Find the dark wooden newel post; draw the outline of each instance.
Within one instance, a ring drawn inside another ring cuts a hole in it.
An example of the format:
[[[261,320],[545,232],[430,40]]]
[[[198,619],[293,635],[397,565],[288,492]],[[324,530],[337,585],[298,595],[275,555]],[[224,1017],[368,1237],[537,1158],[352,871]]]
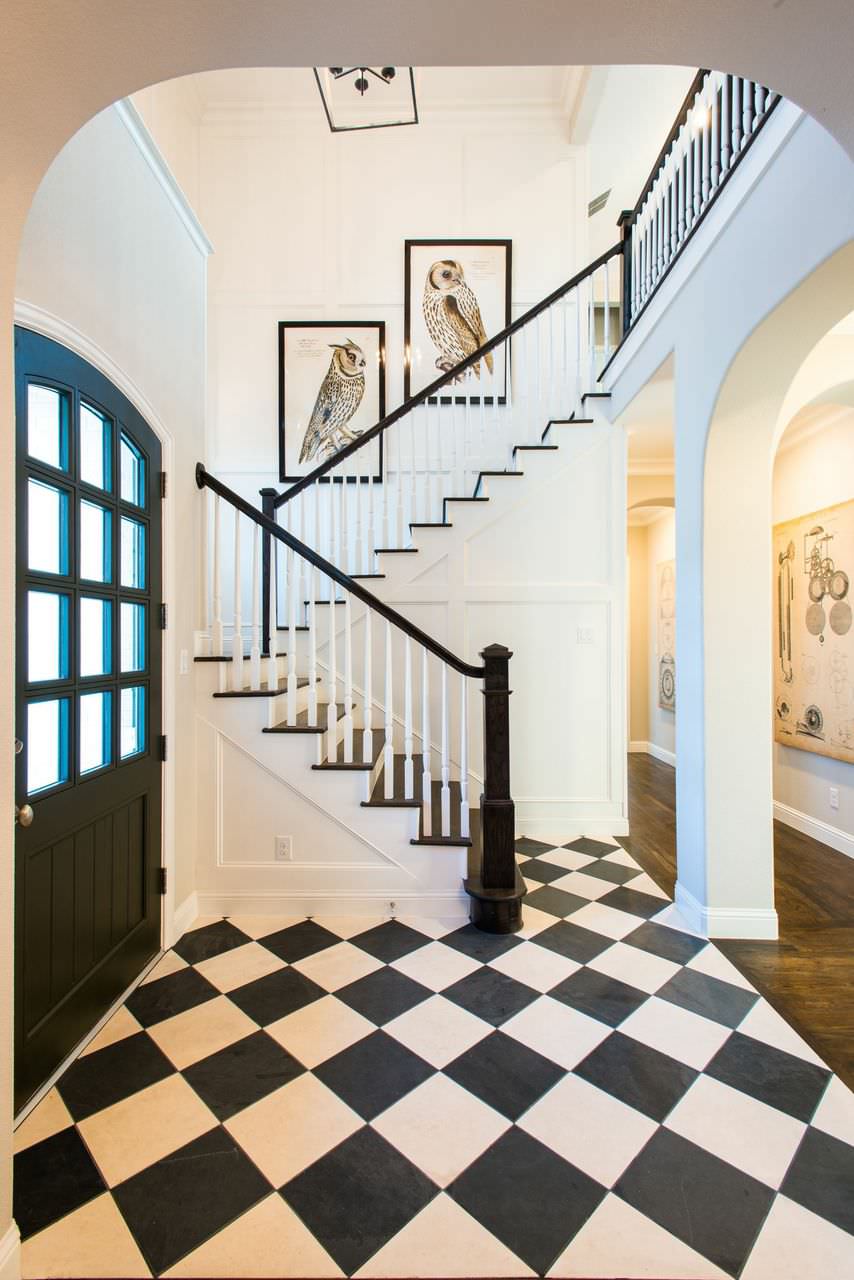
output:
[[[471,920],[481,930],[497,933],[517,932],[522,926],[521,903],[526,890],[515,860],[515,809],[510,786],[510,770],[509,661],[513,654],[504,646],[494,644],[486,648],[480,655],[484,662],[484,788],[481,800],[481,875],[469,877],[465,886],[472,899]]]
[[[266,656],[275,651],[270,649],[271,641],[276,642],[276,619],[270,620],[271,545],[271,534],[263,529],[262,534],[262,654]],[[264,488],[259,491],[262,501],[262,513],[271,520],[275,520],[275,499],[278,495],[274,488]]]
[[[631,287],[632,265],[632,234],[634,223],[634,210],[623,210],[617,221],[617,225],[620,231],[623,254],[622,277],[622,332],[624,336],[631,326]]]

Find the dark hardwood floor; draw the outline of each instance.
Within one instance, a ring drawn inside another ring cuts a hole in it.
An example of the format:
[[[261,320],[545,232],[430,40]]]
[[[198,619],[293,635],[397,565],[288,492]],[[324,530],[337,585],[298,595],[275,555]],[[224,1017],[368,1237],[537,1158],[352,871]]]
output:
[[[854,1088],[854,861],[780,823],[775,823],[775,888],[780,934],[778,942],[718,940],[721,950],[849,1086]],[[622,843],[664,890],[673,894],[676,866],[675,807],[675,770],[645,754],[629,755],[629,813],[631,836]]]

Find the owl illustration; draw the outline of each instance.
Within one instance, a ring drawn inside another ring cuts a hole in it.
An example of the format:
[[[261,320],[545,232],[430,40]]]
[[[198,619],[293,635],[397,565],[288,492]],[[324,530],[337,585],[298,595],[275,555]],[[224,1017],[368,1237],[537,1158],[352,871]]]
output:
[[[349,340],[344,344],[329,344],[333,349],[333,355],[318,394],[303,441],[299,459],[300,463],[333,455],[362,432],[347,431],[347,425],[358,409],[364,395],[366,358],[361,347]]]
[[[439,371],[448,372],[487,341],[477,297],[465,280],[462,264],[451,259],[434,262],[427,274],[422,306],[424,318],[428,332],[439,353],[435,363]],[[493,354],[488,352],[484,358],[489,372],[493,372]],[[480,378],[480,360],[472,366],[476,377]]]

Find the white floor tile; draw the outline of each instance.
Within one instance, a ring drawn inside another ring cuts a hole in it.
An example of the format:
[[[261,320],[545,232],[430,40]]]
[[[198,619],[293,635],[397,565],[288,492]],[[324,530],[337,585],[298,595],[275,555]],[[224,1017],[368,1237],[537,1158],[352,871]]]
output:
[[[854,1274],[854,1239],[844,1231],[781,1195],[777,1197],[741,1274],[740,1280],[840,1280]]]
[[[374,1024],[333,996],[326,996],[265,1027],[266,1032],[310,1070],[374,1032],[376,1028]]]
[[[467,1277],[529,1277],[535,1274],[472,1217],[442,1193],[437,1197],[365,1264],[355,1275],[378,1280],[392,1280],[396,1277],[424,1278],[441,1276],[453,1280],[463,1280]]]
[[[596,861],[596,859],[572,849],[557,848],[547,853],[540,855],[542,861],[561,867],[565,867],[569,871],[576,871]]]
[[[273,1194],[248,1211],[163,1274],[169,1280],[197,1280],[200,1276],[208,1280],[266,1280],[286,1280],[290,1277],[321,1280],[343,1276],[342,1272],[281,1196]]]
[[[567,1069],[571,1069],[611,1033],[611,1028],[598,1021],[547,996],[542,996],[501,1026],[503,1032]]]
[[[373,1127],[438,1185],[444,1188],[502,1135],[511,1125],[507,1119],[445,1076],[438,1073],[415,1089],[373,1121]]]
[[[729,1280],[725,1273],[688,1246],[614,1195],[609,1195],[581,1229],[549,1272],[549,1276],[598,1280],[613,1280],[616,1276],[626,1280]]]
[[[524,943],[509,950],[489,964],[491,968],[505,974],[542,993],[550,990],[581,967],[577,962],[531,943]]]
[[[625,937],[644,923],[643,918],[598,902],[593,902],[573,913],[571,922],[587,929],[617,940]]]
[[[551,882],[551,886],[587,899],[593,902],[614,890],[615,886],[613,882],[586,874],[582,871],[573,871],[557,880]]]
[[[731,1029],[653,996],[621,1024],[620,1031],[694,1068],[702,1070],[730,1035]]]
[[[577,1076],[569,1075],[556,1085],[518,1121],[519,1126],[605,1186],[612,1186],[657,1129],[657,1123]]]
[[[825,1066],[824,1062],[798,1034],[773,1008],[766,1000],[761,997],[738,1027],[740,1032],[819,1066]]]
[[[806,1125],[776,1109],[708,1076],[699,1076],[665,1121],[666,1127],[775,1189],[779,1188],[806,1129]]]
[[[670,979],[681,968],[677,964],[622,942],[615,942],[613,946],[589,962],[588,967],[624,982],[650,994],[654,993]]]
[[[358,947],[346,941],[342,942],[293,963],[292,967],[329,992],[333,992],[374,972],[382,967],[382,963]]]
[[[481,966],[480,962],[437,941],[429,944],[393,962],[391,967],[397,970],[435,992],[440,991],[467,976]]]
[[[835,1075],[829,1083],[811,1123],[815,1127],[849,1144],[854,1146],[854,1093]]]
[[[613,862],[626,867],[640,869],[639,865],[635,859],[624,849],[620,847],[612,853],[604,855],[603,860],[609,862]]]
[[[493,1030],[490,1025],[440,995],[435,995],[385,1024],[384,1031],[437,1068],[442,1068],[481,1040]]]
[[[690,960],[686,967],[750,991],[756,990],[734,965],[713,944],[706,947]]]
[[[652,878],[647,873],[643,872],[639,875],[626,883],[626,887],[661,899],[666,902],[670,901],[669,897]]]

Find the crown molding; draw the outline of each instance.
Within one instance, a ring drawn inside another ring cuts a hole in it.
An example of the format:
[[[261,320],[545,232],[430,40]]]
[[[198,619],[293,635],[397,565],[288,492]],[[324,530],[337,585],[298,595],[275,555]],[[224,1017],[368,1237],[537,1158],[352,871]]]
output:
[[[115,103],[113,108],[163,191],[198,251],[205,257],[214,252],[213,247],[189,201],[168,166],[153,137],[146,126],[140,113],[128,97]]]
[[[673,458],[634,458],[630,456],[628,462],[628,476],[638,476],[675,475],[675,463]]]

